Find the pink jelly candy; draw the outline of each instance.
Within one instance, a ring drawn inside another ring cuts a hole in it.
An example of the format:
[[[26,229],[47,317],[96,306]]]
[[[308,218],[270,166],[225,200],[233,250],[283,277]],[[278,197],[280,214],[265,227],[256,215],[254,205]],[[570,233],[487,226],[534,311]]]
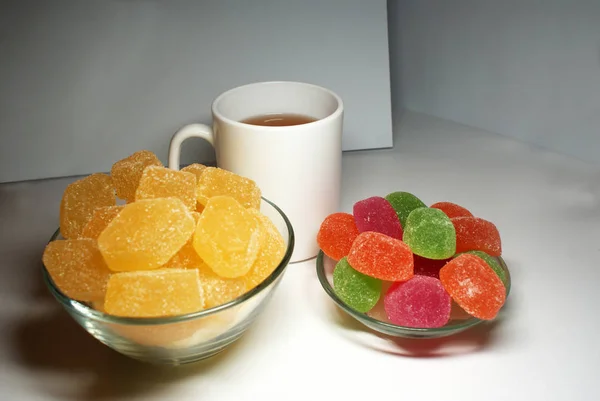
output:
[[[400,221],[395,210],[389,202],[382,197],[374,196],[355,203],[353,210],[354,219],[359,232],[365,232],[369,231],[381,233],[397,239],[402,239],[403,232]]]
[[[424,276],[415,276],[408,281],[396,283],[389,288],[384,298],[384,308],[389,319],[392,323],[406,327],[421,328],[435,328],[444,326],[450,320],[451,306],[451,297],[445,290],[440,281],[436,278]]]

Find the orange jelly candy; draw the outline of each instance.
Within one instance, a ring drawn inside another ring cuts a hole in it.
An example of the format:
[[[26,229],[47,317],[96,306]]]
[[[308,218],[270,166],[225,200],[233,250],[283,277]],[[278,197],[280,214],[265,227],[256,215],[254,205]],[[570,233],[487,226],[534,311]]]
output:
[[[82,232],[81,237],[86,238],[97,239],[100,234],[112,220],[112,219],[118,215],[123,208],[123,206],[106,206],[95,209],[91,219],[84,228]]]
[[[270,219],[256,209],[249,209],[247,210],[257,218],[260,226],[262,226],[262,235],[260,247],[256,260],[248,273],[242,277],[246,283],[249,290],[255,287],[262,282],[277,268],[283,257],[286,249],[284,240],[280,232]]]
[[[260,208],[261,196],[261,191],[253,180],[238,175],[223,169],[212,167],[207,167],[200,176],[198,180],[197,199],[199,203],[206,207],[208,200],[215,196],[229,196],[235,199],[242,205],[247,208]]]
[[[194,163],[187,166],[181,169],[181,171],[188,172],[193,174],[196,176],[197,180],[199,179],[201,175],[207,167],[207,166],[198,163]]]
[[[192,173],[174,170],[159,166],[148,166],[144,170],[135,194],[135,200],[175,197],[179,198],[191,210],[196,210],[196,176]]]
[[[440,280],[445,289],[459,306],[472,316],[484,320],[493,320],[505,302],[506,290],[502,282],[498,276],[483,259],[471,254],[463,254],[448,262],[440,271]]]
[[[413,254],[408,246],[402,241],[377,232],[367,232],[360,233],[354,242],[348,255],[347,260],[351,267],[363,274],[386,281],[406,281],[414,276],[414,263]]]
[[[113,164],[110,172],[116,189],[117,196],[129,203],[135,201],[135,193],[144,170],[148,166],[164,166],[153,152],[146,150],[141,150]]]
[[[223,278],[214,273],[211,268],[205,264],[198,268],[200,284],[203,290],[206,308],[210,308],[224,304],[238,297],[247,292],[247,286],[243,277],[235,278]]]
[[[68,185],[63,194],[60,206],[60,232],[64,238],[79,238],[84,228],[91,218],[96,208],[107,206],[114,206],[116,202],[115,192],[112,179],[107,174],[96,173],[83,178]]]
[[[199,275],[197,269],[159,269],[151,271],[142,271],[114,273],[108,282],[104,307],[105,311],[111,315],[129,317],[160,317],[181,315],[198,311],[204,308],[203,295],[199,280]]]
[[[73,299],[85,302],[97,301],[102,300],[105,294],[107,283],[111,274],[94,240],[88,239],[70,239],[66,240],[54,240],[47,245],[43,254],[42,261],[55,284],[64,294]]]
[[[496,226],[492,223],[483,219],[475,217],[457,217],[451,219],[456,231],[456,254],[473,250],[477,250],[485,252],[491,256],[500,256],[502,252],[500,235]]]
[[[473,217],[473,215],[470,211],[463,207],[457,204],[450,202],[437,202],[429,207],[434,208],[441,210],[443,212],[451,219],[455,217]]]
[[[186,243],[163,267],[168,268],[198,268],[205,265],[204,261],[200,257],[197,253],[193,246],[193,237],[192,235]],[[196,225],[199,220],[200,214],[196,212],[191,212],[194,219]]]
[[[194,231],[195,224],[192,215],[180,199],[176,198],[159,198],[142,200],[126,205],[120,213],[111,221],[98,238],[98,246],[110,269],[116,271],[146,270],[155,269],[167,263],[185,244],[190,238]]]
[[[348,255],[354,241],[359,234],[353,215],[346,213],[341,212],[331,214],[324,219],[317,234],[317,242],[322,251],[331,258],[337,261]]]
[[[256,219],[240,203],[230,196],[216,196],[209,199],[204,210],[199,219],[193,239],[193,245],[197,253],[216,274],[225,278],[235,278],[245,275],[255,262],[260,247],[261,235],[260,227]]]

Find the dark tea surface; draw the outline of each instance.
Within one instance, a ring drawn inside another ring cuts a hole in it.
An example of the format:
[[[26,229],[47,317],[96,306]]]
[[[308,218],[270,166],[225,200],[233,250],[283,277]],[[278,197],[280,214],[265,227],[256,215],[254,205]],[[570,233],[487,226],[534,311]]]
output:
[[[317,119],[307,116],[298,114],[284,113],[286,114],[269,114],[261,115],[250,117],[241,121],[243,123],[252,125],[265,126],[290,126],[306,124],[312,122],[316,121]]]

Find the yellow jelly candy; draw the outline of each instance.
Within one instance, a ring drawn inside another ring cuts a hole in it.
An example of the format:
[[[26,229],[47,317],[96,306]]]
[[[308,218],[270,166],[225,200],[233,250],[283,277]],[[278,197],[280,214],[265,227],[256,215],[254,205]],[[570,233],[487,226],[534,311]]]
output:
[[[215,273],[224,278],[235,278],[245,275],[250,269],[256,259],[259,250],[261,234],[257,220],[240,203],[230,196],[215,196],[208,201],[204,210],[199,219],[193,239],[193,246],[198,254]]]
[[[186,243],[164,266],[166,268],[198,268],[205,265],[203,261],[197,253],[193,246],[193,235]],[[191,212],[194,218],[195,224],[199,221],[200,214],[196,212]]]
[[[88,239],[69,239],[67,240],[56,240],[49,243],[44,250],[42,261],[55,284],[66,296],[79,301],[88,302],[101,300],[105,295],[107,283],[111,274],[94,240]]]
[[[98,238],[98,246],[110,269],[116,271],[146,270],[155,269],[167,263],[184,245],[194,232],[195,224],[192,215],[180,199],[176,198],[160,198],[141,200],[124,206],[123,210],[111,221]]]
[[[181,169],[181,171],[192,173],[199,179],[201,175],[207,167],[207,166],[198,163],[194,163],[187,166]]]
[[[104,305],[106,313],[117,316],[134,317],[161,317],[181,315],[198,311],[204,308],[202,289],[200,285],[198,271],[194,269],[158,269],[151,271],[142,271],[115,273],[111,277],[108,283]]]
[[[133,202],[135,198],[135,193],[144,170],[148,166],[163,166],[160,161],[154,153],[147,150],[141,150],[113,164],[110,172],[116,189],[117,196],[122,199],[128,202]]]
[[[95,209],[99,207],[108,206],[112,206],[116,204],[115,192],[111,178],[107,174],[93,174],[74,182],[67,186],[63,194],[60,206],[60,229],[61,233],[64,238],[79,238],[85,226],[90,220]]]
[[[81,235],[82,238],[86,238],[97,239],[100,234],[106,227],[113,218],[116,217],[123,208],[123,206],[106,206],[95,209],[92,216],[90,220],[84,228]]]
[[[186,206],[191,210],[195,210],[196,206],[196,177],[193,173],[172,170],[168,168],[157,166],[149,166],[144,170],[135,194],[135,200],[175,197],[181,199]]]
[[[269,218],[255,209],[248,209],[248,211],[256,217],[262,227],[263,234],[260,249],[255,262],[249,272],[243,278],[247,285],[248,290],[252,289],[265,280],[277,267],[281,261],[285,253],[286,248],[284,240],[280,232]]]
[[[245,207],[260,208],[261,193],[255,182],[247,178],[238,175],[223,169],[212,167],[207,167],[201,175],[198,180],[197,199],[199,203],[206,207],[208,201],[211,197],[224,195],[232,197]]]
[[[223,278],[214,273],[206,264],[204,264],[198,268],[200,279],[200,285],[202,285],[205,302],[205,307],[210,308],[221,305],[233,300],[238,297],[247,292],[247,286],[243,277],[237,278]]]

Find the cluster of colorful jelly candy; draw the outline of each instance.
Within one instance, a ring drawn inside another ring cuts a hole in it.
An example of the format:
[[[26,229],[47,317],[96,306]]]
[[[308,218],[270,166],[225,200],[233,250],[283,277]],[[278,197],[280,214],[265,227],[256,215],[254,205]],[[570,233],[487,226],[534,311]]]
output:
[[[217,306],[231,301],[258,285],[276,269],[285,252],[284,240],[272,221],[260,212],[261,192],[253,181],[221,169],[194,164],[177,171],[166,168],[152,152],[140,151],[114,164],[110,174],[93,174],[69,185],[64,192],[60,208],[60,232],[65,239],[53,241],[47,245],[43,255],[43,263],[57,287],[70,298],[89,303],[112,315],[132,317],[158,317],[179,315]],[[117,197],[125,203],[117,205]]]
[[[352,214],[339,212],[329,216],[323,221],[316,239],[324,254],[337,261],[333,274],[333,285],[336,295],[351,308],[363,313],[374,311],[377,304],[381,304],[389,321],[402,326],[418,328],[436,328],[448,324],[452,315],[453,303],[470,316],[487,320],[494,319],[506,300],[507,274],[496,258],[501,255],[501,242],[499,232],[493,223],[475,216],[465,208],[452,202],[438,202],[429,207],[412,193],[398,191],[383,197],[375,196],[355,202]]]

